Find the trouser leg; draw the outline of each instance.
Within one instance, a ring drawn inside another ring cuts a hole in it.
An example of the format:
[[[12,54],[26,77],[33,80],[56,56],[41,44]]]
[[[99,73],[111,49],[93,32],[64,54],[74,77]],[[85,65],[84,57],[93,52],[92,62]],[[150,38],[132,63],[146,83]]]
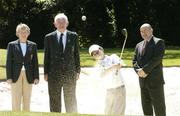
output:
[[[165,100],[164,93],[164,89],[163,85],[157,88],[154,88],[150,89],[151,96],[152,100],[152,103],[154,107],[154,111],[156,116],[166,116],[166,111]]]
[[[72,80],[72,81],[65,82],[63,85],[64,98],[65,104],[66,112],[71,113],[77,113],[77,106],[76,91],[76,80]]]
[[[116,88],[115,103],[114,101],[113,110],[113,114],[117,115],[121,114],[119,115],[124,115],[125,113],[126,99],[126,94],[125,87],[124,86]]]
[[[23,89],[22,87],[23,91],[23,111],[30,111],[30,106],[31,96],[32,88],[32,84],[29,84],[27,80],[25,71],[22,72],[23,77],[22,75],[23,81]]]
[[[149,90],[146,88],[141,88],[141,98],[142,108],[145,116],[146,115],[152,116],[153,114],[153,109],[150,95]]]
[[[53,112],[61,112],[61,105],[62,107],[61,102],[61,94],[62,86],[62,82],[55,80],[48,80],[48,85],[49,97],[50,111]]]
[[[17,81],[16,82],[11,84],[11,88],[12,102],[12,111],[21,111],[21,105],[22,91],[22,72],[21,72],[19,77]]]
[[[125,111],[126,101],[126,94],[125,87],[123,86],[115,88],[111,89],[108,89],[107,92],[106,96],[105,109],[105,114],[110,115],[110,114],[113,115],[124,115]]]

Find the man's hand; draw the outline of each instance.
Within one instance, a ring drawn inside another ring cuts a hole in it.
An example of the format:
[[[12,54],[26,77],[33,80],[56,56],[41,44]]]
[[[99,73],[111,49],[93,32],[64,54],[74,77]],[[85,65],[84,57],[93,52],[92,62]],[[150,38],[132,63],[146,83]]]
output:
[[[35,79],[34,82],[35,85],[39,83],[39,79]]]
[[[44,80],[47,81],[48,81],[48,74],[45,74],[44,76]]]
[[[9,84],[12,84],[12,79],[8,79],[6,82]]]
[[[138,76],[142,78],[146,78],[147,76],[147,74],[142,70],[144,69],[138,69],[138,73],[137,71]]]

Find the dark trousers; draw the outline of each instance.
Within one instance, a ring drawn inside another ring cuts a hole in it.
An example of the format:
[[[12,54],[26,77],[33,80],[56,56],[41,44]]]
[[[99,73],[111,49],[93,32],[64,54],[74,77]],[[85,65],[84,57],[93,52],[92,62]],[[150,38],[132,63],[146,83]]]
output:
[[[153,108],[154,110],[155,116],[166,116],[166,109],[165,102],[164,91],[164,87],[163,85],[155,88],[151,88],[147,86],[148,87],[141,88],[141,98],[142,106],[144,114],[145,115],[149,116],[153,116]]]
[[[77,113],[77,108],[76,91],[76,80],[70,80],[66,81],[62,80],[53,80],[49,79],[48,82],[49,97],[50,107],[50,111],[53,112],[61,112],[61,105],[62,107],[61,100],[61,92],[63,88],[64,99],[65,107],[67,113]]]

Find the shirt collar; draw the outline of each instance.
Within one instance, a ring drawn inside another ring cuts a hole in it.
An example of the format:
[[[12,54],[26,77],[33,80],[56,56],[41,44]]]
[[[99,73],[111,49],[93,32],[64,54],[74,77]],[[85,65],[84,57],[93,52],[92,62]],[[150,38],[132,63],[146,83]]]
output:
[[[153,38],[153,34],[149,39],[145,40],[148,42]]]
[[[60,32],[57,30],[56,29],[57,35],[59,38],[62,32]],[[67,31],[66,29],[63,33],[63,36],[66,37]]]

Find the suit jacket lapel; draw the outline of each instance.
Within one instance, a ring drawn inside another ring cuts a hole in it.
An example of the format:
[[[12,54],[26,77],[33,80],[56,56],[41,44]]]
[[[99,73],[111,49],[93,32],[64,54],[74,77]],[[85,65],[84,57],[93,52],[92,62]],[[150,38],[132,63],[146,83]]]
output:
[[[68,30],[67,29],[67,33],[66,37],[67,35],[66,40],[66,44],[64,50],[64,52],[66,52],[68,47],[70,43],[70,34]]]
[[[30,44],[28,40],[27,39],[26,46],[26,52],[24,57],[26,57],[28,53],[30,50],[31,45]]]
[[[52,35],[52,41],[53,45],[55,45],[58,49],[59,45],[58,40],[57,33],[55,30]]]
[[[22,57],[23,57],[22,48],[21,50],[20,42],[21,41],[17,40],[17,48],[19,52],[19,53],[21,56]]]
[[[139,46],[138,50],[141,57],[143,55],[142,52],[144,41],[142,41]]]
[[[55,31],[53,35],[54,37],[54,42],[58,44],[59,43],[58,40],[59,39],[56,31]]]

